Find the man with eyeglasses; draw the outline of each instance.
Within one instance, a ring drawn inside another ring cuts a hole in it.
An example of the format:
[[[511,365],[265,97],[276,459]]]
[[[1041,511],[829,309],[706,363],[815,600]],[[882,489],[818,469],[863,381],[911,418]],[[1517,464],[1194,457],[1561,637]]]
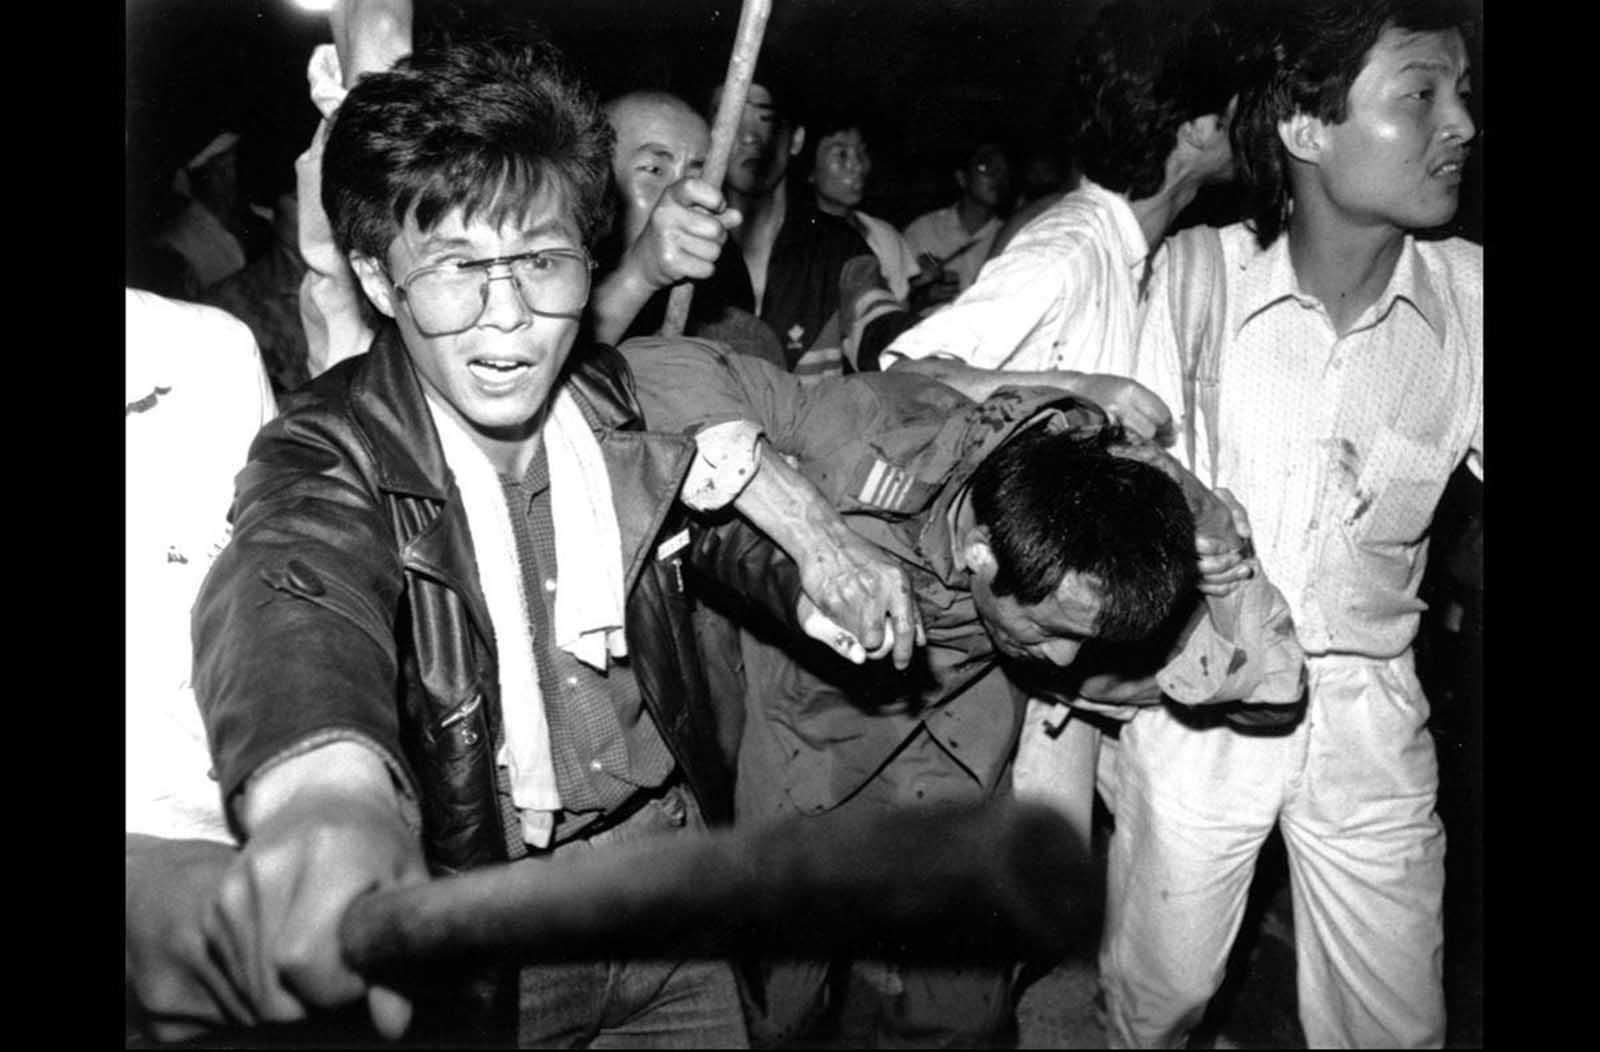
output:
[[[996,143],[978,144],[954,175],[961,195],[952,204],[917,217],[902,232],[907,244],[923,269],[918,283],[935,282],[942,291],[927,298],[931,304],[948,301],[973,284],[1001,225],[1001,213],[1008,207],[1011,193],[1009,162],[1003,147]]]
[[[609,961],[521,968],[479,964],[408,994],[370,984],[343,963],[337,931],[346,908],[360,892],[529,856],[572,856],[604,844],[682,833],[731,816],[730,778],[703,693],[684,591],[685,563],[794,618],[793,574],[774,574],[746,549],[735,566],[675,499],[705,463],[688,437],[643,431],[627,370],[613,350],[579,336],[593,270],[588,249],[605,223],[612,137],[600,108],[546,46],[456,46],[416,54],[359,80],[334,116],[322,159],[323,200],[335,238],[381,320],[371,351],[336,366],[288,398],[281,418],[258,437],[235,492],[234,533],[194,608],[195,683],[231,828],[241,839],[197,941],[222,979],[209,984],[225,1022],[248,1025],[328,1018],[326,1010],[363,1001],[378,1032],[457,1044],[741,1046],[747,1039],[731,968],[719,960]]]

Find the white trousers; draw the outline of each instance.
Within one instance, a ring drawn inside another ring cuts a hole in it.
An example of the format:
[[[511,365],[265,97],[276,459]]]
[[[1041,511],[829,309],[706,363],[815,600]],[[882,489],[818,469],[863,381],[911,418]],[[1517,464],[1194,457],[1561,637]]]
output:
[[[1066,817],[1086,848],[1090,845],[1094,798],[1101,748],[1101,732],[1096,726],[1075,715],[1067,715],[1063,724],[1061,706],[1031,698],[1028,702],[1013,769],[1013,791],[1016,799],[1051,805]]]
[[[1309,660],[1310,698],[1305,719],[1288,736],[1248,736],[1223,727],[1195,730],[1164,709],[1144,710],[1123,728],[1117,754],[1118,804],[1110,854],[1106,930],[1100,964],[1109,1010],[1108,1040],[1113,1047],[1180,1047],[1222,980],[1227,956],[1240,927],[1258,851],[1275,824],[1281,827],[1288,853],[1294,911],[1299,1011],[1307,1041],[1312,1048],[1437,1047],[1443,1043],[1442,918],[1445,836],[1435,810],[1439,769],[1410,652],[1388,662],[1327,656]]]

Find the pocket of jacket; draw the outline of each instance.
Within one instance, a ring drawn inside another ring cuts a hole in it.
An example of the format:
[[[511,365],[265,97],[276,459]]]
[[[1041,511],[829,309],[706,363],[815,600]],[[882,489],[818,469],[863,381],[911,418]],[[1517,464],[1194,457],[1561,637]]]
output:
[[[485,695],[480,691],[432,723],[426,742],[426,760],[434,779],[445,785],[466,785],[477,777],[474,769],[490,760],[490,746],[488,724],[484,707]]]

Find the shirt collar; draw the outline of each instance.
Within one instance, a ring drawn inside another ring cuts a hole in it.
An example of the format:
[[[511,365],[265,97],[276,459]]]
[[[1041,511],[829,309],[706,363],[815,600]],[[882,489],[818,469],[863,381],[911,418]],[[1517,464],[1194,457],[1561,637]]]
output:
[[[1237,284],[1239,305],[1234,330],[1235,337],[1248,321],[1273,305],[1289,299],[1308,304],[1316,302],[1313,296],[1301,291],[1292,263],[1286,232],[1264,250],[1259,250],[1239,264],[1242,274]],[[1399,258],[1388,283],[1367,316],[1382,319],[1402,300],[1411,305],[1428,325],[1442,345],[1445,332],[1443,307],[1425,263],[1412,236],[1407,234]]]
[[[967,489],[967,473],[955,484],[946,486],[926,517],[918,539],[918,548],[922,553],[929,569],[947,586],[958,585],[968,572],[959,545],[958,527],[956,510],[961,504]]]
[[[1149,253],[1149,245],[1137,218],[1125,196],[1108,190],[1084,176],[1080,181],[1079,192],[1101,204],[1112,215],[1123,261],[1129,267],[1142,266]]]
[[[1418,249],[1414,238],[1408,235],[1402,248],[1401,255],[1384,295],[1380,300],[1381,309],[1384,314],[1393,307],[1394,301],[1402,299],[1409,303],[1430,327],[1442,345],[1445,334],[1445,311],[1424,259]]]

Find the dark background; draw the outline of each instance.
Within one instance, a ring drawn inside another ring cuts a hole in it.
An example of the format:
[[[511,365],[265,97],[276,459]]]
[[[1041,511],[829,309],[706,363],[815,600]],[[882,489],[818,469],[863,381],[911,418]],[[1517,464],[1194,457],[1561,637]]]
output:
[[[807,103],[846,107],[868,122],[876,167],[870,209],[903,222],[901,202],[908,194],[938,204],[954,190],[949,174],[976,141],[1052,139],[1050,113],[1057,96],[1058,69],[1075,36],[1104,0],[774,0],[762,53],[763,68],[773,61]],[[246,194],[265,203],[315,129],[318,117],[307,96],[304,67],[314,45],[330,39],[324,16],[301,12],[288,0],[128,0],[126,27],[126,124],[130,193],[142,193],[149,181],[160,183],[224,127],[242,133],[241,164]],[[739,12],[738,0],[415,0],[416,38],[464,27],[523,25],[545,29],[603,97],[641,86],[667,87],[701,106],[725,71]]]
[[[774,0],[761,56],[764,71],[773,63],[803,104],[843,108],[865,120],[875,165],[864,210],[901,224],[955,195],[952,172],[975,143],[998,138],[1018,150],[1043,145],[1070,152],[1059,133],[1058,105],[1064,60],[1079,32],[1105,0]],[[310,139],[319,118],[306,93],[305,67],[313,46],[331,39],[324,15],[301,12],[288,0],[127,0],[125,30],[127,203],[130,217],[140,216],[177,168],[224,128],[239,132],[242,188],[251,201],[270,204],[275,189],[292,187],[292,161]],[[422,42],[442,32],[523,26],[542,30],[562,48],[603,98],[637,87],[665,87],[704,107],[711,87],[724,75],[739,12],[738,0],[415,0],[415,37]],[[1481,240],[1481,140],[1468,171],[1461,211],[1451,231]],[[1485,82],[1481,48],[1474,48],[1474,86],[1481,101]],[[1226,220],[1226,207],[1211,206],[1206,218]],[[1197,0],[1168,0],[1182,9]]]

